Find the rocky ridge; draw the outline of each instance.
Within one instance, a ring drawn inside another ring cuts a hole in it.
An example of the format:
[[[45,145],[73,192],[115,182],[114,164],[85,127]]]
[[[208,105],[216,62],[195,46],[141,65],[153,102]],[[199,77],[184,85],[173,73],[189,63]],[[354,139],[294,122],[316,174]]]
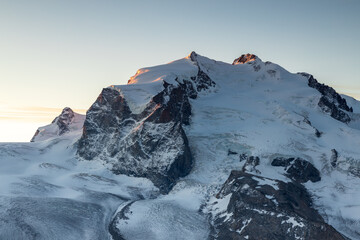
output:
[[[353,112],[352,107],[349,107],[345,99],[340,96],[334,89],[324,84],[319,83],[311,74],[303,73],[299,73],[308,78],[308,86],[313,88],[319,91],[322,95],[318,103],[318,105],[324,112],[328,113],[335,119],[341,121],[348,124],[351,120],[349,114]]]

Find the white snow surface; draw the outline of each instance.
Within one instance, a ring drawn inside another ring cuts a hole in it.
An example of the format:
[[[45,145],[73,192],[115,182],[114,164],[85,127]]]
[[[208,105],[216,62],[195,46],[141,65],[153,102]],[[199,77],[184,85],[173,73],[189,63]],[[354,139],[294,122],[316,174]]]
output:
[[[198,69],[194,62],[191,61],[189,56],[182,59],[177,60],[164,65],[157,66],[139,69],[135,75],[130,78],[127,85],[113,85],[109,87],[113,88],[118,89],[123,96],[126,100],[129,106],[133,113],[137,114],[142,112],[153,96],[154,96],[162,90],[164,81],[175,86],[177,86],[179,82],[182,83],[182,80],[190,80],[190,77],[197,75]]]
[[[91,229],[100,224],[92,219],[82,220],[89,232],[72,227],[64,233],[68,236],[79,236],[83,239],[94,239],[87,235],[103,236],[110,218],[116,211],[120,211],[124,201],[112,196],[116,195],[135,202],[130,206],[131,212],[127,216],[127,221],[119,221],[117,225],[122,235],[129,239],[204,239],[210,230],[203,211],[199,211],[204,204],[215,203],[215,195],[229,176],[231,170],[241,170],[244,163],[239,161],[239,153],[260,157],[257,175],[268,178],[289,181],[283,174],[283,169],[271,166],[271,160],[276,156],[293,157],[300,157],[312,163],[321,173],[322,180],[316,183],[308,182],[306,186],[312,196],[316,207],[327,222],[351,239],[360,239],[360,178],[349,171],[360,166],[360,123],[360,103],[354,99],[346,98],[350,106],[354,107],[354,113],[349,115],[355,120],[349,124],[345,124],[332,118],[321,111],[317,104],[321,96],[318,91],[308,86],[306,77],[288,72],[276,64],[257,61],[259,68],[256,72],[251,64],[234,65],[209,59],[198,55],[197,64],[217,85],[216,92],[201,95],[196,99],[191,101],[192,108],[191,125],[184,126],[194,158],[194,166],[190,174],[179,181],[168,195],[151,199],[156,193],[155,187],[147,179],[113,175],[101,161],[78,161],[75,157],[74,144],[81,134],[80,130],[64,136],[37,143],[0,145],[0,203],[4,209],[13,209],[12,200],[20,197],[26,203],[19,203],[18,207],[26,208],[30,200],[42,204],[42,200],[51,199],[55,201],[67,199],[80,204],[94,204],[106,209],[103,218],[104,228],[101,233],[93,233]],[[139,70],[126,86],[112,86],[120,91],[134,113],[140,113],[146,106],[152,97],[163,89],[163,81],[173,84],[196,75],[199,68],[187,57],[168,64]],[[211,210],[215,214],[226,213],[226,204],[230,195],[216,204],[219,208]],[[64,239],[61,227],[46,225],[56,239]],[[331,149],[336,149],[339,154],[338,167],[334,168],[330,165]],[[22,228],[6,229],[0,225],[0,233],[14,234]],[[38,229],[41,239],[46,239],[50,231]],[[63,213],[64,222],[60,221],[59,226],[66,226],[67,214]],[[315,128],[324,134],[319,138],[315,137]],[[278,187],[271,180],[260,183]],[[144,200],[134,201],[139,194],[143,196]],[[228,150],[235,151],[238,155],[228,155]],[[32,221],[25,220],[27,225],[36,226]],[[32,219],[34,213],[29,212],[27,216]],[[304,121],[305,118],[311,121],[311,126]],[[0,210],[0,217],[5,215],[4,210]],[[74,208],[66,211],[78,211]],[[39,223],[44,220],[34,219]],[[99,193],[101,197],[93,197]],[[292,224],[298,224],[289,219]]]
[[[145,179],[112,174],[101,161],[80,161],[75,158],[75,149],[74,145],[81,135],[81,128],[63,136],[33,143],[0,143],[0,203],[1,207],[0,214],[0,239],[109,239],[108,226],[111,219],[119,204],[129,199],[138,200],[140,195],[146,198],[153,195],[157,195],[157,190],[149,180]]]

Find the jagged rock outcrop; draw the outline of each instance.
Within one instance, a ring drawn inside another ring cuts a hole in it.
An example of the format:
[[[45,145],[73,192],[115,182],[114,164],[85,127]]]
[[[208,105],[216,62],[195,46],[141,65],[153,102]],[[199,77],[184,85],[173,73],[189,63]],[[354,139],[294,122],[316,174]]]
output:
[[[189,56],[189,57],[198,67],[198,71],[197,76],[192,76],[191,79],[194,83],[196,87],[197,92],[201,92],[215,87],[216,85],[216,83],[203,71],[198,63],[198,59],[197,61],[198,56],[196,52],[195,54],[194,50]]]
[[[338,151],[337,153],[336,149],[332,149],[331,151],[332,153],[330,161],[331,165],[331,166],[335,168],[337,166],[338,156]]]
[[[68,131],[69,131],[69,126],[72,121],[73,121],[75,116],[73,110],[68,107],[64,108],[61,114],[56,118],[52,121],[52,123],[56,123],[59,127],[59,135],[61,135]]]
[[[242,171],[247,172],[253,172],[260,173],[259,170],[256,169],[256,166],[258,166],[260,162],[260,158],[256,156],[247,156],[245,160],[245,162],[243,166]],[[242,160],[240,157],[240,161]]]
[[[286,176],[295,181],[300,183],[304,183],[308,181],[316,182],[321,180],[321,178],[319,170],[314,167],[311,163],[303,159],[299,158],[290,158],[276,157],[271,163],[271,165],[277,167],[284,167],[285,173],[286,171]]]
[[[163,90],[152,97],[144,110],[139,113],[132,112],[125,97],[121,93],[121,89],[111,88],[105,88],[88,111],[84,125],[83,134],[78,144],[78,155],[87,160],[98,158],[112,164],[112,169],[115,173],[149,178],[163,193],[168,192],[179,177],[187,175],[191,170],[193,159],[185,132],[182,126],[190,124],[191,108],[189,98],[196,98],[200,92],[215,86],[215,84],[205,72],[198,65],[198,74],[188,79],[174,79],[177,84],[163,83]],[[196,62],[197,53],[192,53],[190,57]]]
[[[163,91],[154,97],[148,107],[141,114],[133,114],[118,90],[109,88],[104,89],[97,100],[88,111],[87,117],[84,124],[83,135],[78,144],[78,155],[90,161],[96,157],[113,164],[112,169],[115,173],[146,177],[153,181],[155,185],[159,187],[161,191],[166,192],[174,183],[177,178],[184,176],[190,171],[192,163],[192,156],[188,145],[188,141],[181,124],[188,124],[191,112],[191,108],[187,98],[186,93],[181,87],[175,88],[168,84]],[[165,103],[165,95],[170,99]]]
[[[306,190],[301,184],[294,182],[285,182],[257,176],[240,171],[232,171],[229,177],[216,197],[210,200],[208,204],[208,208],[212,216],[213,233],[210,239],[258,239],[275,240],[282,239],[286,240],[305,239],[345,239],[334,228],[325,223],[323,219],[317,211],[313,209],[311,197]]]
[[[334,89],[324,84],[319,83],[312,75],[305,73],[299,73],[308,78],[308,86],[315,89],[320,92],[322,96],[319,101],[318,105],[324,112],[329,113],[331,117],[335,119],[345,123],[350,123],[351,119],[348,113],[353,111],[352,107],[349,107],[345,99],[340,96]]]
[[[234,65],[239,64],[243,64],[254,61],[257,59],[257,56],[253,54],[251,54],[247,53],[249,54],[244,54],[242,55],[238,58],[234,60],[232,64]]]

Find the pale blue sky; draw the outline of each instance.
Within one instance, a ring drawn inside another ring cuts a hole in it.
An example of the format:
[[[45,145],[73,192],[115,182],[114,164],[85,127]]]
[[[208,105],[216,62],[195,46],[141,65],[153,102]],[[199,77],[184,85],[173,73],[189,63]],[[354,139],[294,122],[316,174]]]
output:
[[[93,102],[103,87],[113,84],[125,84],[138,68],[160,64],[184,57],[194,50],[200,54],[222,61],[229,62],[244,53],[255,53],[263,60],[275,62],[292,72],[306,71],[313,74],[319,81],[335,87],[338,91],[349,94],[360,99],[360,13],[360,0],[296,1],[270,1],[266,0],[248,1],[98,1],[65,0],[61,1],[39,0],[32,1],[0,0],[0,113],[12,109],[31,109],[36,107],[61,108],[67,106],[79,109],[87,109]]]

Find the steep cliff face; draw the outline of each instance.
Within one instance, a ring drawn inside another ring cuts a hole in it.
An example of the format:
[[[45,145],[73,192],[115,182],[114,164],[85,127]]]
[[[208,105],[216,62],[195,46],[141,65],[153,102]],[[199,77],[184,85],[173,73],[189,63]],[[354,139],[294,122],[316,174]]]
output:
[[[199,92],[215,87],[215,83],[196,65],[196,53],[192,53],[185,63],[197,69],[197,74],[188,76],[180,79],[181,75],[170,75],[171,79],[163,80],[158,92],[152,92],[148,101],[144,103],[141,111],[131,109],[126,98],[127,92],[133,91],[139,86],[129,84],[130,90],[115,86],[103,89],[97,100],[88,110],[83,130],[83,134],[78,145],[78,155],[87,160],[98,158],[112,165],[113,173],[124,174],[148,178],[164,193],[169,191],[178,178],[186,176],[190,172],[193,160],[188,141],[182,125],[190,125],[191,110],[189,98],[197,98]],[[142,80],[140,75],[136,77]]]
[[[97,157],[107,162],[112,164],[112,169],[115,173],[146,177],[152,180],[161,190],[166,192],[172,185],[176,179],[187,174],[190,171],[192,163],[192,156],[189,149],[187,138],[182,127],[183,122],[188,122],[191,111],[190,105],[186,103],[182,104],[183,100],[176,99],[185,97],[185,92],[179,88],[170,90],[169,94],[163,92],[156,96],[145,110],[139,114],[133,114],[127,104],[125,99],[121,96],[119,90],[108,88],[104,89],[97,100],[88,111],[87,118],[84,125],[83,135],[79,142],[78,149],[78,155],[88,160],[93,159]],[[166,103],[163,95],[169,97],[169,101]]]

